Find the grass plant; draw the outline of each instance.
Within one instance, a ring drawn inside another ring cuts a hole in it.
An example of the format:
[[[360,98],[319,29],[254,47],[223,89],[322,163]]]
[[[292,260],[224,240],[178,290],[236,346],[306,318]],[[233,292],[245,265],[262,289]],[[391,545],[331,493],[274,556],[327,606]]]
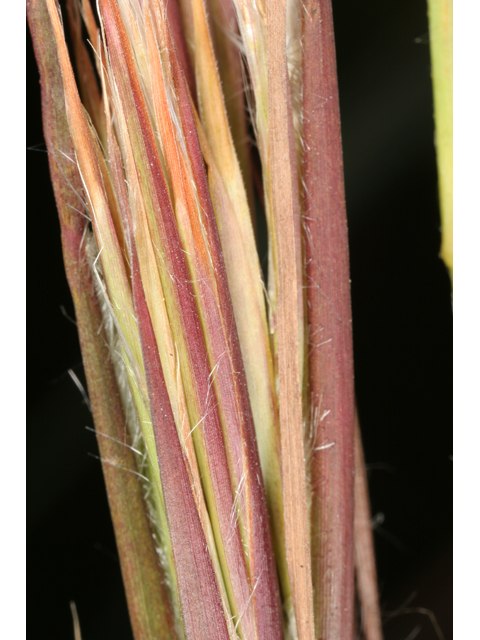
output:
[[[270,640],[277,638],[348,640],[354,638],[355,570],[366,639],[377,640],[381,632],[367,493],[358,424],[355,419],[349,264],[333,22],[330,0],[168,0],[99,0],[95,8],[86,0],[68,0],[62,12],[55,0],[29,0],[26,6],[42,83],[44,130],[61,227],[65,267],[74,302],[84,364],[133,631],[136,639],[179,638]],[[264,281],[255,238],[256,216],[265,215],[268,233],[268,278]],[[249,130],[257,145],[260,165],[254,162]]]

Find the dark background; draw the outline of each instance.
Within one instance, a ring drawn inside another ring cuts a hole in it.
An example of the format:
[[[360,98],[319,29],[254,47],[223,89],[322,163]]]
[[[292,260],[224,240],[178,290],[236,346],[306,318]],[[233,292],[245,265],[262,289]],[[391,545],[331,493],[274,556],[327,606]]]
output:
[[[427,613],[411,613],[416,607],[433,611],[446,639],[452,638],[452,587],[451,336],[452,322],[450,288],[447,272],[438,256],[440,240],[426,3],[415,0],[370,0],[361,3],[333,0],[337,48],[348,213],[349,217],[356,386],[370,485],[385,639],[392,640],[434,639],[438,637]],[[67,371],[71,369],[83,381],[83,370],[73,317],[73,306],[63,270],[59,230],[42,133],[38,76],[29,37],[27,60],[28,272],[28,472],[29,636],[33,640],[73,638],[69,601],[76,601],[84,640],[131,638],[120,573],[94,434],[84,428],[93,426],[90,413]]]

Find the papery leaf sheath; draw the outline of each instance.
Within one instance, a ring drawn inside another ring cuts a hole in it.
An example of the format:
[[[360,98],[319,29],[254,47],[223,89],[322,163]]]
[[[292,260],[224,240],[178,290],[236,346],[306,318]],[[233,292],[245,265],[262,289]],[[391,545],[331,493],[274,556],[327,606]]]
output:
[[[310,552],[310,529],[308,515],[304,449],[303,440],[302,392],[299,347],[303,330],[299,314],[298,238],[296,229],[298,221],[298,188],[294,158],[291,114],[289,106],[290,95],[285,46],[286,42],[286,2],[267,0],[268,86],[268,102],[269,118],[268,141],[269,167],[271,174],[271,199],[277,251],[278,303],[276,320],[282,472],[284,504],[286,555],[298,636],[300,640],[314,639],[314,617]]]
[[[239,37],[234,0],[207,0],[207,10],[210,16],[211,32],[217,65],[224,96],[226,109],[233,142],[244,182],[253,225],[255,230],[255,204],[253,190],[253,183],[246,99],[244,89],[244,71],[242,65],[241,53],[237,41]]]
[[[279,277],[276,218],[273,208],[273,183],[275,179],[272,168],[272,157],[271,144],[269,136],[272,128],[270,103],[271,80],[268,74],[268,59],[270,52],[268,41],[268,23],[266,3],[252,0],[235,0],[240,29],[253,93],[251,109],[255,116],[254,123],[258,147],[262,168],[265,209],[268,231],[268,289],[269,317],[273,355],[276,369],[277,365],[277,310],[279,291]],[[297,279],[298,349],[299,365],[302,387],[304,383],[305,327],[303,262],[302,251],[302,231],[301,210],[299,198],[299,183],[297,173],[297,161],[295,157],[294,133],[292,117],[291,92],[291,82],[289,77],[285,86],[286,94],[283,98],[288,114],[284,126],[288,122],[288,136],[292,139],[288,149],[292,178],[292,188],[294,192],[290,206],[292,207],[296,250],[292,258],[296,264],[295,272]],[[287,32],[285,28],[284,63],[287,64]],[[296,2],[286,2],[288,9]],[[283,6],[279,5],[277,10],[283,12]]]
[[[230,129],[211,39],[204,0],[191,0],[192,26],[192,36],[195,48],[194,64],[197,78],[198,109],[212,153],[234,208],[243,242],[256,277],[259,281],[254,292],[263,302],[263,291],[261,285],[261,274],[253,231],[251,214],[249,209],[246,191],[235,150]]]

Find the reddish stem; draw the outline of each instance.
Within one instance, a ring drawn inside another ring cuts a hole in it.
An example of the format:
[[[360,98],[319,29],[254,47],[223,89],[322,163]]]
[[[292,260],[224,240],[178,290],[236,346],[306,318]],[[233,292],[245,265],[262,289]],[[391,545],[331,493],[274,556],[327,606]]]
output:
[[[340,120],[331,0],[306,0],[303,30],[304,57],[303,66],[304,123],[305,207],[310,387],[314,424],[314,448],[311,471],[312,485],[312,564],[317,638],[349,639],[353,637],[354,583],[353,541],[354,411],[353,358],[347,225],[345,203]]]

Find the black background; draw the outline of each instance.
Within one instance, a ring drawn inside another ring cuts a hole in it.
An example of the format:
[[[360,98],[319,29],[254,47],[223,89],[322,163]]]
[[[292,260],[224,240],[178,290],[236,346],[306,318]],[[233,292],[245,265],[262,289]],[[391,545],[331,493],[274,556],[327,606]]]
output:
[[[438,637],[427,615],[410,611],[418,606],[433,611],[446,639],[452,638],[452,508],[451,415],[452,316],[449,277],[438,255],[440,241],[426,4],[417,0],[369,0],[363,3],[333,0],[334,7],[350,240],[356,387],[369,475],[385,639],[390,640],[426,640]],[[84,428],[93,426],[91,415],[67,371],[71,369],[83,380],[80,352],[73,318],[73,306],[63,270],[59,230],[42,133],[38,75],[29,38],[27,61],[28,272],[28,474],[29,638],[36,639],[73,638],[69,601],[76,601],[84,640],[132,638],[117,557],[94,434]]]

